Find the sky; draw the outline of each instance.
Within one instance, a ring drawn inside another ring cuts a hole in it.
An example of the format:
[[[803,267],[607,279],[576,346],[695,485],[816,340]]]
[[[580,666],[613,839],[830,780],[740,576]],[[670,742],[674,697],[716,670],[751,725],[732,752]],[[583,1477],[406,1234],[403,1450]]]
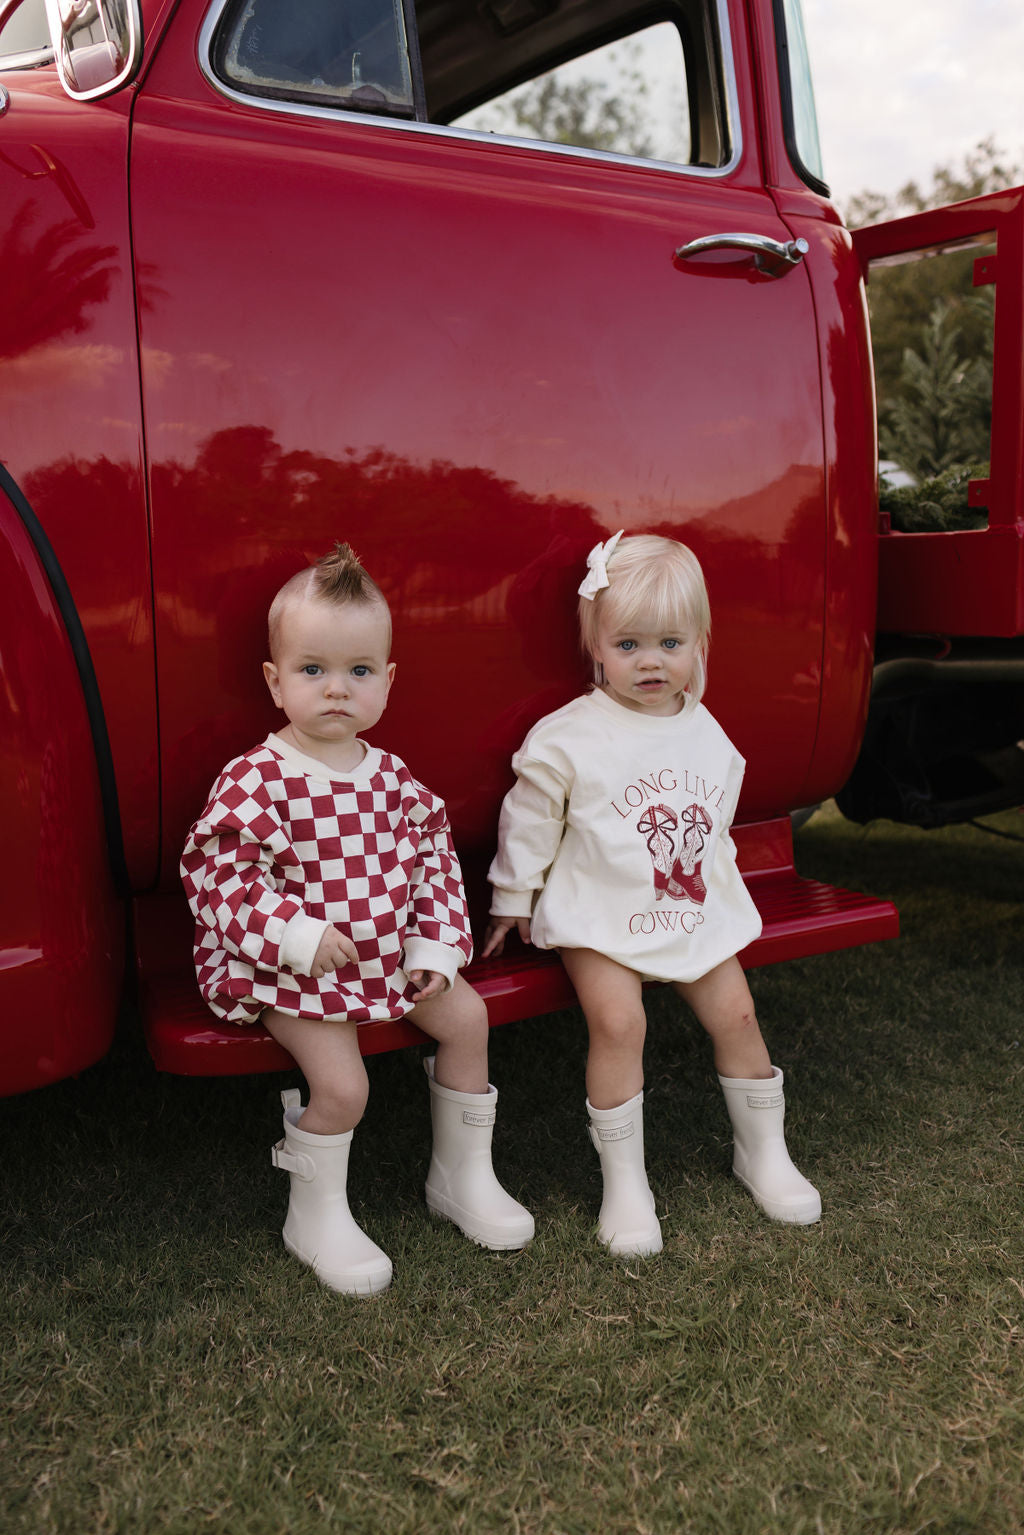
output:
[[[803,0],[826,178],[839,205],[865,188],[891,194],[912,178],[927,187],[935,165],[956,164],[982,139],[993,135],[1006,158],[1024,167],[1024,0]]]

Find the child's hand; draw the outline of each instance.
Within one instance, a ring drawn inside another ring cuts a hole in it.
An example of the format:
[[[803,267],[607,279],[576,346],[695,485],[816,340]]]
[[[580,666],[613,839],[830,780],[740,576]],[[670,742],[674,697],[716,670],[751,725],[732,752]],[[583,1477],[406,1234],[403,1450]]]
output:
[[[312,978],[320,978],[327,974],[337,970],[349,963],[358,961],[358,953],[352,941],[332,925],[327,928],[318,946],[310,972]]]
[[[428,970],[416,970],[408,972],[409,978],[420,989],[414,994],[413,1001],[417,1003],[439,994],[447,988],[447,977],[442,972],[432,972]]]
[[[484,944],[481,953],[481,958],[502,954],[506,935],[512,927],[516,927],[521,941],[525,944],[530,944],[530,919],[525,917],[493,917],[486,928]]]

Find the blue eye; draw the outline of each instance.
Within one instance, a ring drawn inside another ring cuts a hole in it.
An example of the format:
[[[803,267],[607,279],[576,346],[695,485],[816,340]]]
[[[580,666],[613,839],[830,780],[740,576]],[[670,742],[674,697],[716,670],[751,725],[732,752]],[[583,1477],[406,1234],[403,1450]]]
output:
[[[309,676],[315,676],[320,675],[322,669],[318,665],[311,663],[306,665],[301,669],[303,674]]]
[[[360,663],[352,668],[353,675],[360,678],[370,675],[370,668]]]
[[[662,641],[663,645],[666,649],[673,650],[679,646],[680,642],[678,639],[669,637]]]
[[[619,642],[618,648],[625,652],[629,653],[636,648],[636,642],[631,639],[626,639]]]

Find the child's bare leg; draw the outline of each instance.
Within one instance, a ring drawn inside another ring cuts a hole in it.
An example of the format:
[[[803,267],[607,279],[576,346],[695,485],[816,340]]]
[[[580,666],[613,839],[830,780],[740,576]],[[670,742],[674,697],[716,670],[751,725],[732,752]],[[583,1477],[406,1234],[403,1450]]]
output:
[[[592,1107],[599,1110],[613,1108],[633,1098],[643,1088],[643,1050],[646,1032],[646,1019],[642,1001],[640,976],[596,951],[574,948],[561,950],[562,962],[572,982],[588,1025],[589,1047],[586,1074],[587,1097]]]
[[[564,949],[561,956],[587,1020],[589,1035],[587,1071],[587,1105],[591,1139],[601,1161],[603,1193],[597,1236],[614,1256],[650,1256],[662,1250],[662,1236],[645,1170],[643,1126],[643,1047],[647,1028],[638,974],[591,950]]]
[[[765,1213],[777,1220],[805,1225],[818,1219],[821,1212],[820,1195],[792,1163],[784,1138],[785,1101],[782,1070],[773,1067],[759,1029],[746,980],[738,961],[734,957],[694,983],[677,983],[676,989],[688,1002],[712,1040],[716,1067],[734,1134],[733,1171]]]
[[[759,1028],[753,1002],[743,969],[736,958],[730,958],[696,981],[673,983],[677,991],[690,1006],[712,1041],[715,1066],[719,1075],[727,1078],[766,1079],[772,1076],[770,1057]]]
[[[437,1042],[433,1079],[444,1087],[463,1093],[486,1094],[488,1089],[488,1021],[485,1003],[461,975],[456,977],[451,990],[417,1004],[408,1015],[410,1020]]]
[[[354,1023],[296,1018],[268,1009],[262,1019],[272,1036],[289,1051],[306,1078],[309,1089],[309,1104],[302,1114],[285,1096],[284,1139],[274,1148],[274,1164],[290,1173],[289,1207],[283,1231],[285,1246],[329,1287],[344,1293],[371,1295],[387,1287],[392,1277],[391,1261],[353,1219],[346,1196],[351,1133],[364,1112],[369,1090]]]
[[[359,1048],[356,1024],[345,1021],[331,1021],[296,1018],[268,1008],[260,1020],[278,1042],[292,1055],[306,1079],[309,1090],[308,1104],[301,1118],[302,1130],[315,1135],[336,1135],[351,1131],[364,1115],[368,1097],[368,1079]]]

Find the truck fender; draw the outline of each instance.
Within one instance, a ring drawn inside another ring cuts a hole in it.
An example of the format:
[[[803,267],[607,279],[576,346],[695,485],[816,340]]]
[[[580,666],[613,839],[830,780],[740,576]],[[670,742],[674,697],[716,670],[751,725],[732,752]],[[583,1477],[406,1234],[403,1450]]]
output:
[[[97,753],[74,635],[84,647],[81,631],[69,594],[47,540],[10,475],[0,465],[0,568],[3,572],[0,611],[0,842],[6,853],[5,877],[0,883],[0,1096],[16,1093],[72,1076],[105,1055],[112,1041],[124,969],[124,906],[112,875],[107,823],[117,798],[105,809]]]

